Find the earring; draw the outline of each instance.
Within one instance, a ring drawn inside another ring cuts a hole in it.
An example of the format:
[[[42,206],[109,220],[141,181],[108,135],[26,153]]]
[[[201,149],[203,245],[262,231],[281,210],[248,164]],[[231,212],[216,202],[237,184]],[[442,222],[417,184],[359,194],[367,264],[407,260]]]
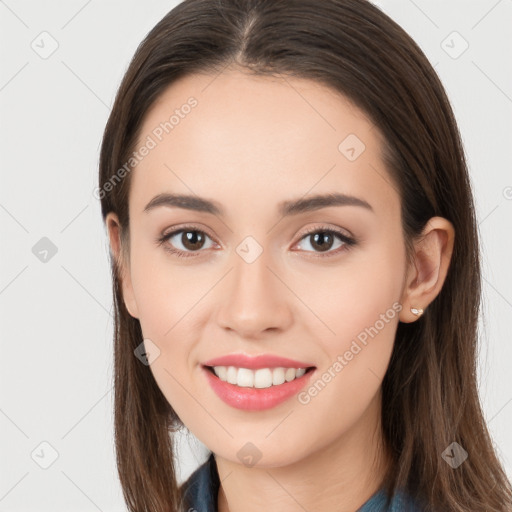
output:
[[[423,309],[415,308],[410,308],[411,312],[419,317],[420,316],[423,314]]]

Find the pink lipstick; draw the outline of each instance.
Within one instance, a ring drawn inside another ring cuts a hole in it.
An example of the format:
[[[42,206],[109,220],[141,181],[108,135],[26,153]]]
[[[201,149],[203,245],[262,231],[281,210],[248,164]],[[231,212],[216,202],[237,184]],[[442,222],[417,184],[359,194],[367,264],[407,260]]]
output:
[[[302,362],[274,355],[265,354],[253,357],[243,354],[231,354],[206,361],[202,366],[204,374],[213,391],[227,404],[238,409],[255,411],[269,409],[282,403],[298,393],[310,380],[311,375],[317,368],[309,362]]]

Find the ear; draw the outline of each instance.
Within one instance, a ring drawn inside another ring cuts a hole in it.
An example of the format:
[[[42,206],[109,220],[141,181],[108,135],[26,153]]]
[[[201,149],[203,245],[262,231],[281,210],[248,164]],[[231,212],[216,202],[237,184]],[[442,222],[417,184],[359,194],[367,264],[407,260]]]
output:
[[[441,290],[447,274],[453,250],[455,231],[450,221],[441,217],[432,217],[427,223],[420,237],[414,243],[414,258],[408,269],[401,302],[403,307],[398,319],[405,323],[409,323],[422,316],[413,313],[410,308],[425,309],[434,300]]]
[[[138,311],[133,291],[130,269],[130,263],[126,259],[125,252],[122,246],[121,237],[121,228],[119,220],[115,213],[111,212],[106,216],[106,223],[110,244],[110,248],[112,256],[118,263],[120,274],[119,278],[121,282],[122,294],[125,305],[128,311],[133,318],[138,318]]]

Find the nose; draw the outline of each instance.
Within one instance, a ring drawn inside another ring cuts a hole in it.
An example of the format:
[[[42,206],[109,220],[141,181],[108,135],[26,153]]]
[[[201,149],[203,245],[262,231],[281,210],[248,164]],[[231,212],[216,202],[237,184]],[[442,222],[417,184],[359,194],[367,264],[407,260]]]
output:
[[[233,261],[234,266],[227,277],[225,285],[218,291],[221,295],[220,301],[221,305],[218,314],[218,322],[222,328],[234,331],[244,338],[254,338],[260,336],[266,331],[286,330],[292,322],[292,306],[290,302],[293,298],[293,294],[283,282],[283,278],[272,268],[272,264],[264,251],[256,260],[249,263],[235,253]]]

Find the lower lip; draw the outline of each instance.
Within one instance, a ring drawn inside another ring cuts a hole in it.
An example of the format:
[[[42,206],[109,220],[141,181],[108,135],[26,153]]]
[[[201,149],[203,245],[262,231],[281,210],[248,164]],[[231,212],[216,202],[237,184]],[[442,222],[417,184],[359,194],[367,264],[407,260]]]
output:
[[[247,410],[265,410],[277,406],[290,398],[299,392],[308,382],[315,369],[309,371],[302,376],[291,381],[278,385],[265,388],[240,387],[221,380],[204,366],[203,370],[210,385],[215,393],[227,404],[238,409]]]

